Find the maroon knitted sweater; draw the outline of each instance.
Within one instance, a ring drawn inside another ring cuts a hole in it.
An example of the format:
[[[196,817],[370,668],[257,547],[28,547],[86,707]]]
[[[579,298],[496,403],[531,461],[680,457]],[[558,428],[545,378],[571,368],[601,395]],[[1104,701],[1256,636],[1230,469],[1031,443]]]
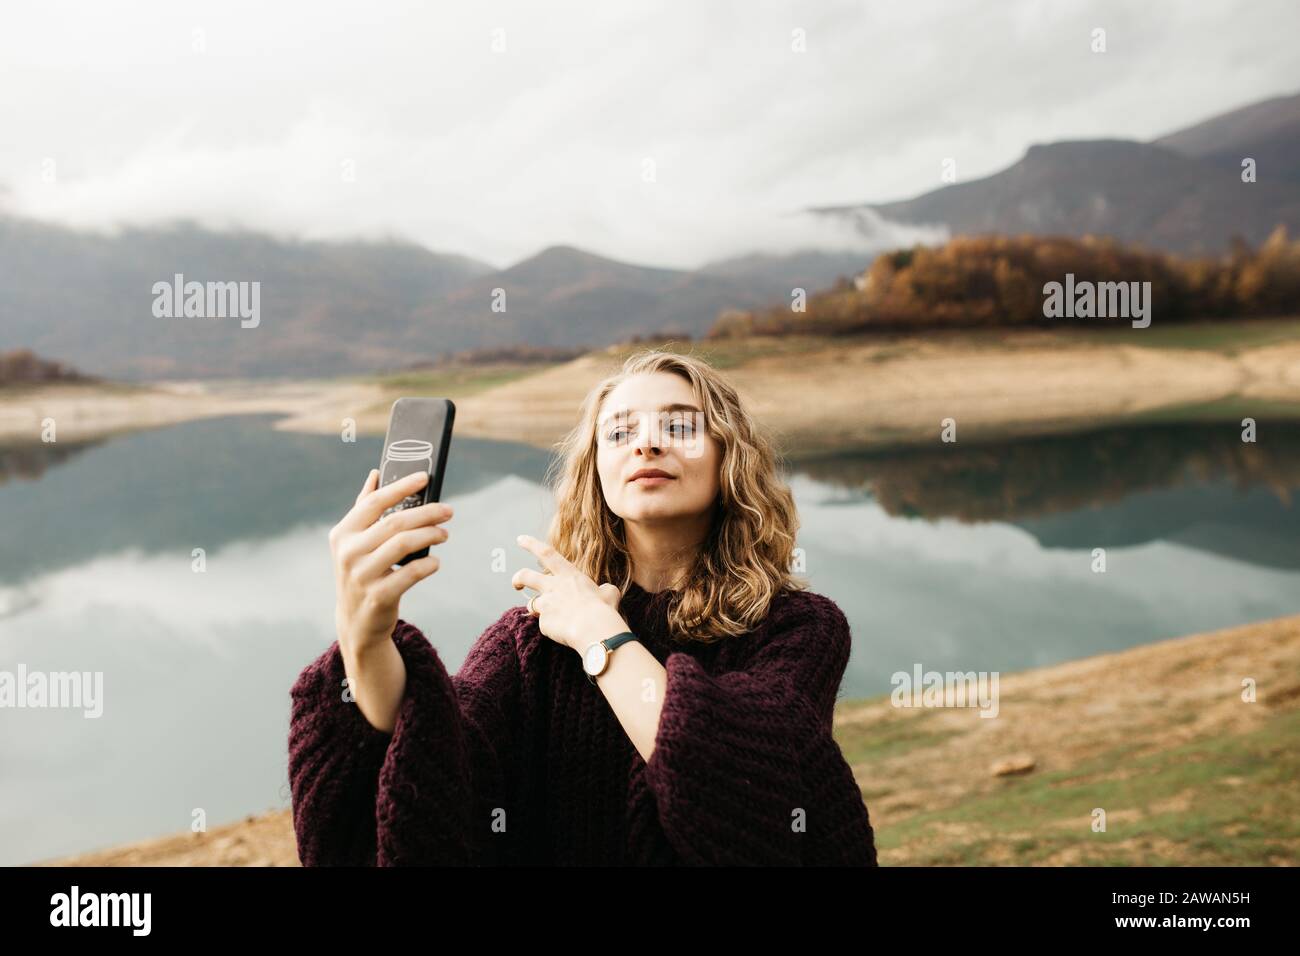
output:
[[[667,637],[667,591],[652,594],[632,583],[619,608],[640,641],[667,670],[666,692],[650,762],[637,752],[600,689],[587,680],[577,653],[546,638],[524,606],[512,606],[477,639],[456,676],[450,676],[433,644],[414,625],[399,619],[393,635],[407,668],[406,688],[392,735],[375,729],[344,693],[345,673],[337,641],[303,671],[292,688],[288,764],[299,859],[305,865],[700,865],[877,865],[874,835],[859,787],[832,734],[834,703],[852,646],[848,621],[833,600],[810,591],[781,591],[763,622],[750,633],[709,644],[674,642]]]

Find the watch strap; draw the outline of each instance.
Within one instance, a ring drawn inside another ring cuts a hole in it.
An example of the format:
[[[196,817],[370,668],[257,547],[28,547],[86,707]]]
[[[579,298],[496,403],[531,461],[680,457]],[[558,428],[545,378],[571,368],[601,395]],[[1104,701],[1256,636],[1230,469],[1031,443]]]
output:
[[[636,639],[636,635],[630,631],[624,631],[601,642],[610,652],[627,641]]]

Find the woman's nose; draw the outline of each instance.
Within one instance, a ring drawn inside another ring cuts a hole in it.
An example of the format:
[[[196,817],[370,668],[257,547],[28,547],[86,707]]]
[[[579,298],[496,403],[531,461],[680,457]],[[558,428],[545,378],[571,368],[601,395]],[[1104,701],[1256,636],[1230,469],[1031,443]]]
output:
[[[661,450],[662,446],[661,438],[657,424],[653,423],[649,423],[645,427],[638,430],[635,444],[638,449],[650,449],[657,453]]]

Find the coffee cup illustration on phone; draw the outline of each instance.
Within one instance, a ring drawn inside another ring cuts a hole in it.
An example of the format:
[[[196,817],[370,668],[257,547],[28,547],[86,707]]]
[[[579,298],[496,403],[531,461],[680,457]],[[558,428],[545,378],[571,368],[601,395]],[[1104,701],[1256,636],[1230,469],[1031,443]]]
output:
[[[380,463],[378,487],[383,487],[417,472],[428,473],[428,480],[420,489],[386,510],[380,518],[394,512],[440,500],[441,491],[454,421],[455,406],[449,399],[404,397],[396,400],[392,407]],[[428,555],[428,546],[404,556],[397,564],[402,565]]]

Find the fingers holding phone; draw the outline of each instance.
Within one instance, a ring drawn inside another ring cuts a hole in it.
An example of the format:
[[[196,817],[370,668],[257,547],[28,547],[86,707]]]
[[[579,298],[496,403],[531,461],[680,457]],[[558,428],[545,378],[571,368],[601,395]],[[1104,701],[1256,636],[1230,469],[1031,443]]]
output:
[[[397,577],[391,586],[397,586],[408,579],[400,574],[408,567],[421,561],[433,560],[432,570],[437,570],[438,559],[428,554],[429,546],[447,541],[449,530],[440,526],[452,517],[453,511],[450,505],[437,502],[430,503],[385,514],[374,526],[359,535],[359,547],[369,555],[361,559],[362,574],[370,579]],[[418,551],[424,551],[426,556],[401,564],[404,558]],[[390,574],[386,573],[396,566],[400,569]],[[410,583],[427,575],[419,574]]]
[[[329,534],[337,588],[336,621],[339,639],[346,651],[357,653],[390,636],[398,618],[401,597],[412,585],[439,570],[440,559],[431,553],[393,569],[405,554],[446,541],[450,531],[440,526],[452,516],[451,505],[436,503],[394,512],[381,520],[382,511],[428,481],[421,472],[385,488],[375,489],[377,472],[372,471],[352,508]]]
[[[448,540],[449,530],[440,526],[453,515],[450,506],[439,502],[454,417],[454,405],[447,399],[401,398],[394,402],[379,468],[371,471],[346,516],[329,532],[337,586],[336,624],[341,645],[355,654],[390,638],[399,616],[400,598],[412,585],[439,570],[440,559],[430,553],[430,547]]]

